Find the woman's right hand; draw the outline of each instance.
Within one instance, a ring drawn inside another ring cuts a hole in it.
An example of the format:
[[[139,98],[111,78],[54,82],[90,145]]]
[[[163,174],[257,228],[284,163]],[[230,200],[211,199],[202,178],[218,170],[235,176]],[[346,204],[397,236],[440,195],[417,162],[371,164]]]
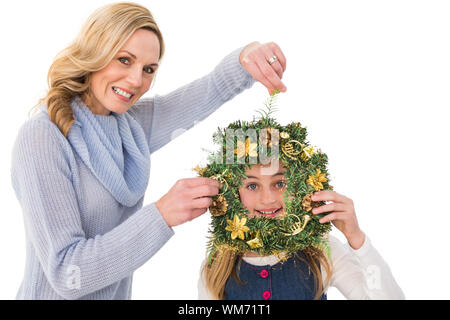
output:
[[[205,213],[212,203],[211,197],[217,195],[221,186],[219,182],[210,178],[199,177],[197,178],[192,178],[182,179],[176,182],[172,188],[160,199],[155,204],[166,222],[171,227],[176,226],[192,220]]]
[[[277,88],[280,92],[286,92],[286,87],[281,80],[286,69],[286,59],[281,49],[276,43],[272,42],[264,44],[260,44],[259,42],[252,42],[243,49],[240,55],[239,60],[244,69],[257,81],[261,82],[268,90],[271,96]],[[275,62],[270,63],[269,61],[272,57],[276,57]]]

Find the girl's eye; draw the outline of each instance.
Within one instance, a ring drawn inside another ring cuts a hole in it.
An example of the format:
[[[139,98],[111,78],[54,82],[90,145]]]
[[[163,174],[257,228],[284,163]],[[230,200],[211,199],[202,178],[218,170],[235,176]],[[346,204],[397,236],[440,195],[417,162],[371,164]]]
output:
[[[251,190],[255,190],[257,186],[255,185],[257,184],[252,183],[248,185],[247,184],[247,189]]]
[[[283,181],[278,181],[280,182],[277,182],[276,186],[280,189],[284,188],[286,185],[287,184]]]

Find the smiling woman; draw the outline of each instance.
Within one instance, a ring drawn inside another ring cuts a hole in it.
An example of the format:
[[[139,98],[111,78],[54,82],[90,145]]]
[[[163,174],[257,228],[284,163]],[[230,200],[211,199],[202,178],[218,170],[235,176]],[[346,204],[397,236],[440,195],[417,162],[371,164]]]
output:
[[[155,33],[146,29],[140,29],[135,31],[115,57],[106,67],[99,71],[92,73],[90,90],[83,95],[83,101],[90,106],[92,112],[96,114],[109,115],[111,111],[121,114],[125,113],[144,94],[149,90],[158,66],[160,47],[158,38]]]
[[[131,299],[132,273],[149,260],[174,234],[172,227],[182,224],[204,214],[211,203],[211,196],[217,195],[220,184],[211,178],[190,178],[178,180],[170,190],[156,202],[142,206],[150,175],[150,156],[173,139],[173,133],[181,128],[186,131],[238,94],[251,87],[256,79],[266,85],[269,91],[283,87],[281,80],[286,64],[283,53],[275,43],[262,44],[255,42],[232,51],[210,73],[167,94],[140,99],[150,88],[164,53],[164,42],[160,31],[148,9],[138,4],[125,2],[107,5],[97,10],[90,16],[75,40],[57,56],[48,73],[49,92],[40,102],[40,112],[21,127],[13,149],[11,172],[12,184],[23,211],[26,228],[27,257],[24,279],[17,295],[17,299]],[[268,60],[276,54],[279,59],[269,65]]]
[[[87,20],[76,38],[68,47],[60,52],[50,68],[48,75],[49,91],[33,110],[37,111],[42,104],[46,105],[51,121],[55,123],[66,138],[70,128],[75,121],[69,102],[76,96],[82,96],[83,101],[89,106],[94,114],[107,115],[112,111],[122,114],[128,110],[144,93],[148,91],[153,80],[157,65],[164,55],[165,47],[163,37],[150,11],[144,7],[136,4],[119,3],[97,9]],[[151,72],[148,64],[153,66]],[[103,30],[110,30],[106,34]]]

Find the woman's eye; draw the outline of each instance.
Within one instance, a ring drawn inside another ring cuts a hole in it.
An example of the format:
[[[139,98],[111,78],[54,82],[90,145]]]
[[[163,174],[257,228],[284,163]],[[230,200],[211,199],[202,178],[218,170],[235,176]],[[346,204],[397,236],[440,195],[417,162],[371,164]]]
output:
[[[130,59],[125,57],[120,57],[122,58],[118,58],[118,62],[119,60],[122,64],[126,65],[129,65],[130,63]],[[148,74],[153,74],[155,72],[154,68],[150,67],[146,67],[142,70]]]
[[[149,74],[153,74],[155,71],[153,68],[149,67],[148,68],[144,68],[144,71]]]
[[[125,58],[121,57],[123,58],[118,58],[119,61],[123,64],[128,65],[129,59],[127,58]]]
[[[247,189],[251,190],[255,190],[257,186],[255,185],[257,184],[251,183],[253,184],[249,184],[247,187]]]

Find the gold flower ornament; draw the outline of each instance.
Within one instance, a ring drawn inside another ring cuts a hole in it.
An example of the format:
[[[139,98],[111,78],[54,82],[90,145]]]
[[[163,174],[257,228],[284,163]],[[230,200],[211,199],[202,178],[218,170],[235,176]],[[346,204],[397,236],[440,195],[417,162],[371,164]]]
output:
[[[233,219],[234,220],[227,220],[228,226],[224,229],[231,232],[231,236],[232,240],[236,239],[238,236],[243,241],[245,236],[244,233],[249,231],[250,229],[246,226],[245,225],[247,221],[247,217],[243,217],[241,220],[236,214]]]

